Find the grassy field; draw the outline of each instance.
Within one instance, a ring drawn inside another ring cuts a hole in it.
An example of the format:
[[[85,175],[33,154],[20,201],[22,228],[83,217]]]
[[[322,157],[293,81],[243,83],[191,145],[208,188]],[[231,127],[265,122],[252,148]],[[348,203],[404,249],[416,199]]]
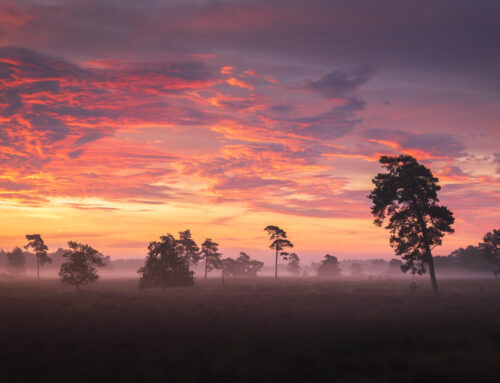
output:
[[[418,280],[416,289],[409,288],[409,280],[379,281],[320,281],[312,279],[283,279],[277,282],[271,279],[260,278],[255,280],[230,280],[224,288],[218,280],[199,281],[194,288],[162,290],[137,290],[137,280],[103,280],[76,293],[56,281],[0,281],[0,374],[3,382],[129,382],[439,382],[496,382],[500,380],[500,282],[493,280],[441,280],[442,297],[439,301],[432,297],[427,279]]]

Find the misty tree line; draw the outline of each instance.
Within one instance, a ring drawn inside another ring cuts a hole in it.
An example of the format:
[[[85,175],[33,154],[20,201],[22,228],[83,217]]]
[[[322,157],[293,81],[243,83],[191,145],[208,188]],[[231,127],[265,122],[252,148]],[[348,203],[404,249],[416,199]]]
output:
[[[437,193],[441,188],[431,171],[408,155],[382,156],[379,161],[386,172],[377,174],[372,181],[374,188],[368,197],[373,202],[371,212],[375,218],[374,222],[378,227],[385,223],[390,233],[390,245],[402,260],[392,260],[389,266],[420,275],[429,272],[434,293],[440,295],[435,272],[436,265],[446,264],[450,258],[432,256],[432,250],[442,244],[443,235],[453,233],[454,215],[446,206],[439,205]],[[168,234],[150,243],[144,266],[138,270],[140,287],[188,286],[194,284],[194,272],[190,269],[202,261],[205,276],[214,269],[220,269],[223,283],[226,276],[255,276],[264,263],[252,259],[243,251],[237,259],[222,258],[218,244],[208,237],[199,247],[193,239],[190,230],[179,232],[179,239]],[[88,245],[70,241],[68,250],[63,251],[64,260],[59,271],[61,281],[78,287],[98,279],[97,268],[105,266],[106,262],[103,255]],[[300,257],[295,253],[288,251],[294,247],[283,228],[271,225],[264,228],[268,235],[275,262],[275,279],[278,279],[278,259],[287,260],[287,270],[295,276],[301,273]],[[478,247],[470,246],[452,253],[452,259],[472,260],[471,253],[479,254],[487,260],[496,278],[500,275],[500,229],[485,234]],[[25,248],[35,251],[38,278],[41,265],[51,262],[47,247],[39,234],[26,235],[28,242]],[[317,269],[317,276],[340,276],[339,262],[335,256],[327,254]],[[24,253],[20,248],[16,248],[6,254],[8,266],[13,271],[24,270],[26,260]],[[351,275],[362,275],[362,267],[354,262],[351,266]]]

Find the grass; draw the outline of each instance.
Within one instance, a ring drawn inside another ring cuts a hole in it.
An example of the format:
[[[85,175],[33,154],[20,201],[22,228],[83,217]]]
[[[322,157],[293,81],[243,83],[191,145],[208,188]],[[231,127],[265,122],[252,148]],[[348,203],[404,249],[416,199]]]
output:
[[[418,280],[416,289],[409,288],[409,280],[324,281],[312,279],[282,279],[277,282],[271,279],[260,278],[255,280],[229,280],[224,288],[218,280],[198,281],[195,287],[162,290],[137,290],[137,280],[103,280],[77,293],[53,280],[0,282],[0,372],[4,382],[88,382],[92,381],[183,382],[428,382],[497,382],[500,370],[500,282],[493,280],[441,280],[442,299],[434,300],[426,280]]]

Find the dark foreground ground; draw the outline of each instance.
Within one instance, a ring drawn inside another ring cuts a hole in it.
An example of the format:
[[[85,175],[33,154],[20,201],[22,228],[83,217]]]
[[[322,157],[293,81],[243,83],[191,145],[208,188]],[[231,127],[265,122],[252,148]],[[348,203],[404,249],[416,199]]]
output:
[[[411,289],[408,281],[329,281],[283,279],[277,283],[270,279],[261,278],[256,280],[232,280],[223,288],[218,280],[200,282],[194,288],[140,291],[135,280],[103,281],[76,293],[54,281],[0,282],[0,381],[6,382],[340,382],[500,382],[500,280],[441,280],[443,297],[438,301],[433,299],[426,280],[418,280],[416,289]]]

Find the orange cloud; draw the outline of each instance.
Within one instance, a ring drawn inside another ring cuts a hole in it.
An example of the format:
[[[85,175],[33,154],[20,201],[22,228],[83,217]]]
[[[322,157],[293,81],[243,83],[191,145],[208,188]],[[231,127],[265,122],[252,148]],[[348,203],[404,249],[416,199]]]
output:
[[[254,86],[236,78],[233,77],[226,80],[226,81],[229,85],[233,86],[247,89],[252,90],[254,89]]]
[[[220,69],[220,73],[223,74],[231,74],[235,71],[235,67],[231,66],[224,66]]]

